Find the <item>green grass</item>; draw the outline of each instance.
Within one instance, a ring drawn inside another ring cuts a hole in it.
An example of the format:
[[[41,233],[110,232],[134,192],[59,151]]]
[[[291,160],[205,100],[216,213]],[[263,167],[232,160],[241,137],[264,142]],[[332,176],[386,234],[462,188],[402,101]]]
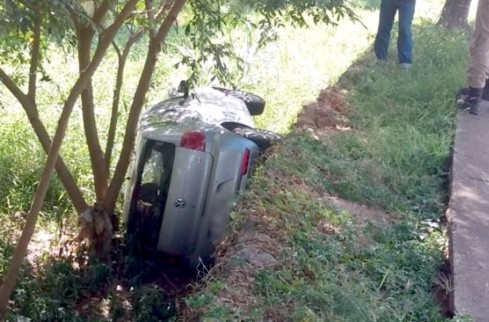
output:
[[[329,26],[316,26],[312,25],[306,29],[284,29],[279,32],[279,42],[269,45],[263,52],[258,54],[256,61],[265,63],[254,64],[247,76],[243,81],[243,87],[252,90],[265,98],[268,104],[263,115],[256,118],[257,126],[280,132],[289,132],[304,104],[315,100],[320,90],[327,84],[332,84],[365,49],[373,37],[368,32],[361,24],[344,21],[335,27]],[[361,19],[367,23],[372,22],[377,13],[364,13]]]
[[[415,26],[415,65],[410,72],[401,71],[394,62],[384,66],[376,66],[371,52],[367,51],[338,80],[337,86],[345,89],[353,114],[350,119],[352,130],[329,133],[327,140],[320,140],[313,134],[292,131],[275,150],[255,177],[240,212],[242,217],[236,226],[238,235],[246,217],[256,213],[265,215],[257,219],[264,227],[257,230],[273,235],[282,246],[272,253],[278,261],[277,265],[257,271],[241,260],[226,257],[208,285],[185,301],[192,312],[200,312],[202,319],[221,321],[269,319],[273,321],[446,321],[435,302],[431,283],[444,261],[447,237],[442,223],[447,202],[447,187],[452,145],[455,128],[453,98],[457,89],[463,85],[468,43],[466,35],[453,33],[448,34],[434,26],[432,22],[422,21]],[[337,210],[321,197],[325,192],[352,201],[383,209],[395,217],[394,223],[388,225],[364,223],[353,214]],[[254,280],[245,287],[233,286],[236,271]],[[337,228],[339,232],[332,234],[318,233],[318,225],[324,221]],[[248,301],[221,302],[217,299],[236,299],[232,295],[241,292]],[[204,295],[215,300],[210,303],[195,301]],[[232,250],[240,245],[225,245]],[[396,56],[394,46],[390,55]]]
[[[450,150],[454,133],[453,95],[464,82],[468,43],[463,34],[448,34],[434,26],[433,7],[440,8],[441,1],[429,1],[419,5],[419,15],[432,20],[417,19],[415,30],[415,66],[407,74],[397,69],[394,41],[391,50],[392,64],[376,66],[370,49],[379,13],[366,11],[361,13],[362,25],[343,20],[336,28],[320,26],[297,30],[287,27],[279,32],[279,40],[250,58],[249,72],[240,79],[241,88],[262,95],[268,101],[265,113],[255,119],[259,127],[280,132],[286,137],[272,152],[254,178],[246,195],[233,214],[234,223],[229,236],[242,234],[241,227],[248,217],[256,218],[260,213],[261,229],[276,241],[277,246],[273,253],[279,265],[258,271],[252,270],[244,286],[232,284],[234,273],[251,271],[247,263],[237,256],[222,258],[223,264],[210,273],[209,282],[181,301],[180,316],[196,316],[213,321],[393,321],[444,321],[433,299],[431,281],[444,260],[446,233],[441,223],[447,200],[447,175],[450,165]],[[29,317],[36,321],[96,321],[124,319],[125,305],[116,289],[114,270],[99,264],[83,268],[45,258],[41,272],[26,265],[14,295],[11,313]],[[5,224],[0,229],[0,276],[4,276],[22,220],[13,220],[15,211],[27,211],[41,173],[45,155],[37,143],[21,110],[7,93],[0,88],[0,99],[5,109],[0,109],[0,117],[4,122],[0,132],[0,217]],[[294,125],[303,106],[315,100],[320,90],[333,84],[345,90],[352,113],[348,115],[352,130],[328,133],[327,140],[320,140],[313,134],[295,131]],[[160,289],[143,285],[139,279],[144,267],[123,263],[131,276],[125,282],[135,286],[131,296],[134,320],[148,321],[156,316],[162,321],[175,312]],[[64,86],[76,71],[71,54],[53,52],[52,64],[45,68],[62,76],[53,83],[45,83],[40,89],[40,110],[52,134],[57,120],[50,118],[59,109],[59,98],[67,95]],[[62,153],[88,199],[93,199],[88,159],[81,127],[81,117],[78,110],[74,113]],[[172,35],[167,44],[168,51],[158,67],[148,101],[148,106],[164,97],[168,88],[177,84],[186,71],[172,71],[180,35]],[[323,197],[325,193],[384,210],[393,223],[389,225],[366,223],[350,213],[336,209]],[[55,181],[47,198],[40,224],[44,229],[57,230],[61,214],[73,219],[71,208],[59,182]],[[103,94],[97,96],[97,114],[103,128],[107,122],[112,80],[104,76],[104,71],[114,68],[114,56],[108,56],[94,82]],[[136,53],[130,60],[125,80],[125,98],[127,103],[137,81],[136,77],[141,68],[141,53]],[[87,317],[77,311],[83,302],[95,298],[108,313],[93,312]],[[336,228],[334,233],[323,233],[319,228],[323,222]],[[367,8],[375,6],[375,1],[359,1]],[[236,37],[247,35],[246,31],[236,30]],[[220,301],[235,296],[243,301]],[[54,64],[61,59],[66,59],[66,65]]]

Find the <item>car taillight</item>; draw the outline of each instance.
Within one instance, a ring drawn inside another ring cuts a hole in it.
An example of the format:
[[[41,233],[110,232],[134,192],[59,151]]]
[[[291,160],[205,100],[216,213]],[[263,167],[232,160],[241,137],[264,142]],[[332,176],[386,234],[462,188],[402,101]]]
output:
[[[250,160],[250,151],[249,149],[245,149],[245,150],[242,163],[241,170],[241,176],[247,175],[249,166]]]
[[[185,132],[182,136],[180,146],[184,148],[195,150],[204,151],[205,149],[206,142],[205,138],[205,134],[197,131],[188,131],[190,132]]]

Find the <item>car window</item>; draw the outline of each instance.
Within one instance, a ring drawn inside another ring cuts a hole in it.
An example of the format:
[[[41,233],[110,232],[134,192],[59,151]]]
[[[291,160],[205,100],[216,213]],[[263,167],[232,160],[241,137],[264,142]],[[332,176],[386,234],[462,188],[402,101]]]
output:
[[[175,145],[165,142],[149,141],[147,145],[147,150],[145,154],[146,158],[143,160],[143,164],[140,183],[141,187],[140,195],[140,199],[150,203],[155,203],[158,197],[162,197],[167,194],[170,178],[171,180],[171,172],[173,165],[175,150]]]
[[[155,246],[157,242],[159,230],[153,228],[160,226],[162,221],[170,184],[175,154],[175,145],[170,143],[153,141],[150,140],[146,142],[140,161],[139,159],[137,178],[132,198],[130,212],[133,219],[131,230],[138,235],[139,241],[146,245]]]

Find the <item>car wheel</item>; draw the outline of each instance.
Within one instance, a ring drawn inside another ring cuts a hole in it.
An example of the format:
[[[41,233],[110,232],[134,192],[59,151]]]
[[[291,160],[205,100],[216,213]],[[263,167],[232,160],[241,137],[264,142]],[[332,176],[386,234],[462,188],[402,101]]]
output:
[[[263,113],[265,105],[265,101],[260,97],[254,94],[245,92],[236,92],[237,93],[236,95],[244,101],[251,115],[260,115]]]
[[[213,87],[213,88],[222,92],[228,95],[241,99],[245,104],[251,116],[252,115],[260,115],[263,113],[266,102],[262,98],[257,95],[247,92],[235,90],[231,90],[223,88],[217,87]]]
[[[263,151],[281,139],[281,136],[273,132],[264,130],[260,130],[252,128],[240,126],[234,129],[233,132],[252,141]]]

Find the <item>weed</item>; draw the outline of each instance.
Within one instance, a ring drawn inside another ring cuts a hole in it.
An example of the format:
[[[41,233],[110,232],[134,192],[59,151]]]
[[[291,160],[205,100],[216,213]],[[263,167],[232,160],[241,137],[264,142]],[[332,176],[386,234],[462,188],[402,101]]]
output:
[[[421,21],[415,29],[416,49],[416,63],[408,74],[398,70],[395,62],[381,68],[374,67],[372,54],[366,54],[355,62],[338,80],[338,86],[345,90],[349,105],[354,112],[349,116],[351,127],[346,131],[315,129],[308,131],[292,131],[282,143],[274,149],[264,166],[256,173],[241,211],[254,216],[262,232],[279,241],[284,247],[274,250],[273,255],[280,262],[273,267],[258,270],[249,263],[230,259],[226,270],[240,272],[241,279],[255,281],[241,290],[249,299],[244,303],[235,301],[206,305],[203,301],[199,307],[204,317],[218,316],[220,320],[244,319],[251,314],[274,321],[445,321],[435,302],[431,284],[443,262],[447,236],[444,228],[430,223],[439,223],[446,207],[447,195],[447,172],[450,165],[450,149],[454,134],[454,118],[453,97],[458,87],[462,85],[467,39],[464,34],[446,34],[431,22]],[[357,214],[332,208],[324,196],[328,194],[379,208],[396,215],[396,221],[388,223],[368,222],[363,225]],[[224,286],[217,291],[210,286],[205,288],[207,298],[214,296],[229,298],[240,291],[233,288],[223,276]],[[289,111],[279,114],[282,118],[294,109],[294,101],[290,101]],[[252,303],[258,303],[259,309],[251,311]],[[191,297],[194,301],[202,296],[199,292]]]
[[[243,228],[250,217],[258,222],[258,229],[281,245],[271,251],[279,264],[258,270],[241,258],[234,256],[222,266],[223,276],[214,273],[212,281],[184,300],[187,309],[203,319],[253,321],[261,320],[280,321],[444,321],[431,295],[431,282],[442,262],[446,235],[443,228],[429,229],[425,222],[440,222],[447,199],[446,181],[454,132],[453,95],[463,82],[468,43],[464,34],[446,33],[434,26],[433,20],[417,20],[415,31],[415,64],[408,73],[399,71],[395,62],[379,68],[374,66],[370,46],[378,17],[376,12],[361,12],[361,20],[368,28],[344,20],[336,27],[312,26],[306,29],[285,28],[279,31],[279,41],[271,44],[255,57],[246,75],[234,74],[241,87],[264,97],[268,103],[264,114],[255,118],[258,126],[283,133],[287,139],[270,151],[266,164],[257,171],[246,196],[233,216],[235,229]],[[112,268],[100,263],[76,269],[69,262],[51,261],[39,273],[26,266],[15,291],[10,314],[28,317],[36,321],[71,321],[125,319],[129,307],[117,289]],[[31,133],[24,116],[0,88],[1,103],[9,109],[0,111],[4,125],[0,129],[0,216],[5,224],[0,230],[0,276],[3,276],[12,253],[12,240],[22,223],[7,216],[29,208],[45,156]],[[152,268],[148,263],[128,258],[120,258],[125,283],[134,287],[126,294],[135,321],[165,320],[175,313],[176,308],[160,288],[144,285]],[[322,88],[334,84],[345,91],[352,114],[347,116],[351,126],[348,130],[295,131],[294,125],[304,104],[314,100]],[[46,70],[65,70],[64,77],[44,84],[39,89],[41,117],[52,134],[55,125],[59,98],[67,95],[63,86],[77,70],[70,54],[53,51],[52,63],[45,66]],[[75,113],[61,154],[89,199],[93,200],[88,159],[78,157],[87,154],[82,133],[80,113]],[[324,197],[329,194],[383,210],[399,219],[387,224],[361,221],[358,214],[334,208]],[[148,102],[159,100],[178,73],[170,74],[178,44],[178,34],[170,36],[166,59],[159,67]],[[48,226],[70,212],[70,207],[59,181],[54,181],[47,197],[42,224]],[[127,101],[136,81],[132,81],[142,68],[141,57],[137,49],[128,63],[123,100]],[[108,306],[111,316],[94,311],[89,317],[81,315],[79,306],[92,296]],[[108,121],[109,94],[96,98],[100,108],[96,111],[102,125]],[[110,94],[112,81],[102,73],[95,76],[94,86]],[[112,69],[116,61],[110,55],[100,70]],[[427,1],[419,6],[428,11],[436,1]],[[373,6],[373,1],[358,1],[368,7]],[[233,284],[231,277],[240,278],[241,284]],[[389,49],[395,57],[395,43]],[[466,321],[465,317],[457,317],[455,321]]]
[[[163,294],[162,290],[152,286],[145,286],[136,290],[135,295],[136,300],[134,306],[134,317],[135,321],[164,321],[175,315],[175,309],[170,300]]]

